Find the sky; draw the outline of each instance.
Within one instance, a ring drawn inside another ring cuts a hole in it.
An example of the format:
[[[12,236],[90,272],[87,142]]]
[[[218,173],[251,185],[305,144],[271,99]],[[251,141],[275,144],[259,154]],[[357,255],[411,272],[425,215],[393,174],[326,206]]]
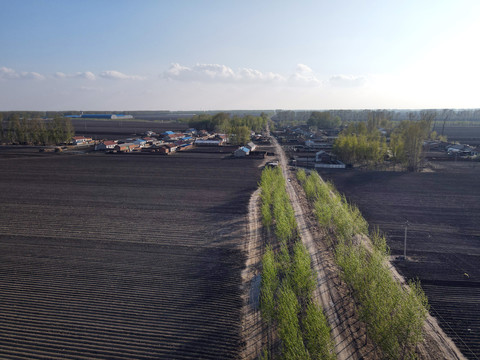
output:
[[[224,0],[0,0],[2,19],[0,23],[0,110],[204,110],[263,109],[389,109],[480,108],[480,0],[314,0],[310,1]]]

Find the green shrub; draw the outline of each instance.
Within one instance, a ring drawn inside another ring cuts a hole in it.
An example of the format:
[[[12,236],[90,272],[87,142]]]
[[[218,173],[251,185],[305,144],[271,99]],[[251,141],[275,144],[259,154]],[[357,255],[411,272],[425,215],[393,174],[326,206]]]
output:
[[[311,301],[306,308],[305,316],[302,321],[302,325],[304,333],[304,338],[307,349],[312,360],[333,360],[336,358],[333,341],[331,337],[331,331],[322,310]]]
[[[310,359],[309,355],[305,347],[298,319],[298,317],[300,310],[300,306],[294,292],[285,280],[279,290],[277,315],[278,323],[278,332],[281,343],[282,354],[284,359],[293,360],[306,360]]]
[[[263,318],[269,323],[273,322],[275,315],[275,295],[278,285],[278,271],[273,250],[270,246],[267,246],[262,262],[262,274],[261,287],[260,306]]]

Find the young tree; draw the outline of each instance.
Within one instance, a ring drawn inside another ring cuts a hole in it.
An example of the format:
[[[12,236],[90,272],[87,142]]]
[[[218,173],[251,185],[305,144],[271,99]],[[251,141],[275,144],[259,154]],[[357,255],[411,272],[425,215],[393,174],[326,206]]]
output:
[[[20,122],[19,115],[16,113],[12,113],[14,114],[11,114],[8,120],[7,130],[7,134],[6,138],[7,142],[11,143],[15,143],[18,142],[18,138],[17,131],[20,127]]]
[[[3,142],[4,136],[3,119],[3,114],[0,114],[0,143]]]
[[[232,132],[230,137],[231,141],[234,145],[244,145],[250,141],[250,131],[248,127],[244,125],[240,126],[237,126],[233,127]]]

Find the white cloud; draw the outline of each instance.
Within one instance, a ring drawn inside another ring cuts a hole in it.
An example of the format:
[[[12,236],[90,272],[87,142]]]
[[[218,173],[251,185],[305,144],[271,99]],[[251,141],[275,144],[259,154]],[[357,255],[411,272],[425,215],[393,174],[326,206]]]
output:
[[[0,67],[0,79],[25,79],[42,80],[46,78],[42,75],[36,72],[18,72],[15,70],[10,68],[4,67]]]
[[[117,80],[143,80],[146,78],[141,76],[133,75],[127,75],[118,71],[114,70],[108,70],[100,73],[99,76],[106,79]]]
[[[214,83],[225,82],[238,83],[247,82],[251,83],[278,82],[286,81],[282,75],[270,72],[264,73],[258,70],[247,68],[241,68],[236,72],[231,68],[225,65],[217,64],[197,64],[192,67],[183,66],[177,63],[172,63],[170,69],[163,73],[163,78],[174,80],[189,82],[207,82]]]
[[[96,77],[92,72],[86,71],[88,72],[77,72],[73,74],[66,74],[61,72],[57,72],[53,75],[57,78],[74,78],[81,79],[94,80],[97,78]]]
[[[294,74],[290,76],[289,81],[292,85],[309,86],[320,86],[321,82],[316,76],[312,69],[308,66],[304,64],[297,64],[296,70]]]
[[[358,87],[363,86],[366,82],[366,78],[362,76],[340,75],[336,75],[331,77],[330,77],[329,81],[330,85],[338,87]]]

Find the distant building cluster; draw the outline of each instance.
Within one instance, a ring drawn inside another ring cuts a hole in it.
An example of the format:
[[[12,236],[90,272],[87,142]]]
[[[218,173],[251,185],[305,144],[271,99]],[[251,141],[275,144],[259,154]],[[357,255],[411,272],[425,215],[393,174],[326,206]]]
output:
[[[77,146],[86,145],[95,145],[95,151],[103,151],[111,153],[120,153],[143,152],[166,154],[166,155],[185,150],[190,149],[194,146],[221,146],[227,144],[228,136],[224,134],[210,133],[204,130],[198,130],[192,128],[185,131],[165,131],[164,133],[158,134],[152,131],[146,131],[142,137],[113,140],[109,140],[93,141],[92,138],[83,136],[76,136],[72,138],[72,144]]]
[[[338,136],[340,129],[335,129],[312,131],[308,125],[302,125],[296,127],[288,128],[277,134],[280,142],[290,150],[298,154],[292,161],[293,165],[315,168],[337,168],[342,169],[348,166],[337,159],[332,152],[334,142]],[[314,153],[314,156],[309,154]]]
[[[115,114],[83,114],[79,115],[68,115],[64,117],[71,118],[81,118],[100,119],[122,119],[126,120],[135,118],[131,115]]]

